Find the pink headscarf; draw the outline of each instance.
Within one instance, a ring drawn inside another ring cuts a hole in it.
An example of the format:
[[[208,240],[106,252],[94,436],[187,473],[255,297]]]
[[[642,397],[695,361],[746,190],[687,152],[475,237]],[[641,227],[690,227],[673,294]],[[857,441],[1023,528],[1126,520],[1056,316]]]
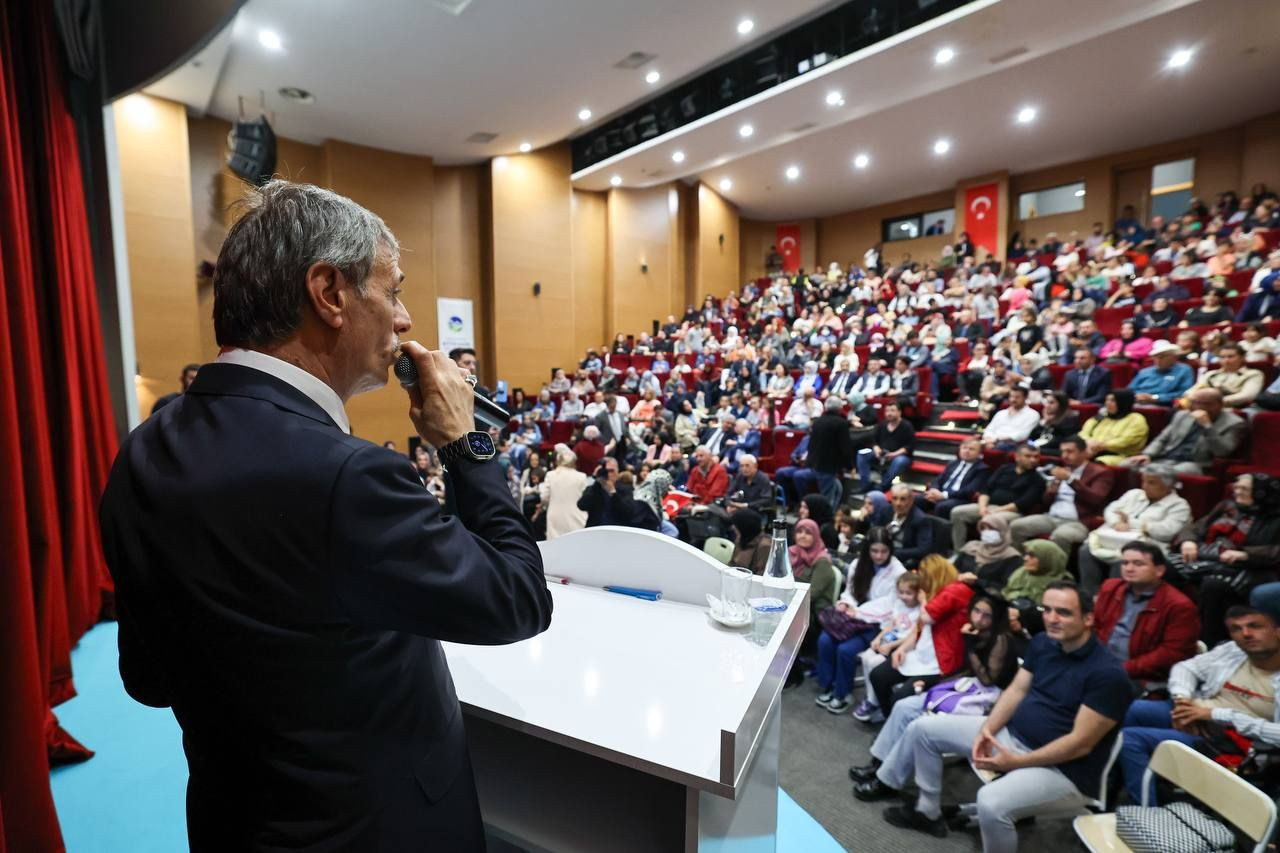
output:
[[[801,519],[795,526],[795,532],[806,531],[811,535],[813,544],[808,548],[802,548],[798,543],[789,547],[789,555],[793,573],[797,577],[807,573],[817,561],[824,558],[829,559],[829,554],[825,545],[822,541],[818,524],[813,519]]]

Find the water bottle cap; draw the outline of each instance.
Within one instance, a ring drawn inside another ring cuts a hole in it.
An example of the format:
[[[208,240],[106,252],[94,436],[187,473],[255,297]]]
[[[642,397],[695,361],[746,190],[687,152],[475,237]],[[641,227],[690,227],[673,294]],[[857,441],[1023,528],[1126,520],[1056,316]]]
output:
[[[785,530],[788,525],[785,518],[780,517],[773,519],[772,526],[774,530]]]

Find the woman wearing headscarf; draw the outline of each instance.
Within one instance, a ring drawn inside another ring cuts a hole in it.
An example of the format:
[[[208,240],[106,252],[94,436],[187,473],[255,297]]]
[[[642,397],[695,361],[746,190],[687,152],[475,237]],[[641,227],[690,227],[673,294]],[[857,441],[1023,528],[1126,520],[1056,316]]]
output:
[[[728,519],[735,532],[735,548],[732,560],[732,565],[745,568],[757,575],[762,575],[766,567],[772,541],[764,529],[764,518],[754,510],[748,508],[735,511]]]
[[[1002,592],[1002,596],[1011,604],[1010,618],[1017,632],[1025,628],[1029,634],[1037,633],[1044,628],[1038,609],[1045,591],[1050,583],[1059,580],[1072,580],[1067,568],[1067,555],[1059,546],[1048,540],[1030,540],[1024,544],[1024,564],[1012,573]]]
[[[1280,478],[1259,473],[1238,476],[1233,487],[1233,496],[1220,502],[1211,512],[1178,534],[1171,549],[1181,560],[1171,560],[1185,578],[1199,581],[1199,602],[1203,639],[1210,648],[1227,638],[1224,622],[1225,613],[1233,605],[1246,602],[1253,588],[1280,580],[1276,565],[1280,558]]]
[[[672,488],[672,481],[670,473],[661,467],[653,469],[641,484],[635,490],[634,496],[636,503],[646,508],[646,512],[651,512],[655,520],[652,528],[672,537],[679,536],[676,526],[669,521],[663,507],[663,501]]]
[[[1086,440],[1088,450],[1094,461],[1105,465],[1122,465],[1125,458],[1140,453],[1147,443],[1149,434],[1149,426],[1145,416],[1133,411],[1135,396],[1131,389],[1115,389],[1107,395],[1099,412],[1085,423],[1080,432],[1080,437]]]
[[[997,515],[990,515],[980,520],[978,526],[979,539],[965,543],[956,561],[956,567],[959,573],[959,580],[981,590],[997,594],[1004,588],[1013,572],[1023,565],[1023,554],[1012,546],[1008,521]]]
[[[812,387],[815,395],[819,393],[823,386],[822,379],[818,372],[818,362],[811,360],[805,362],[802,375],[796,382],[794,394],[799,397],[807,387]]]
[[[802,498],[798,511],[798,517],[802,519],[808,518],[812,520],[818,525],[822,540],[829,543],[838,542],[838,533],[834,524],[835,514],[830,502],[819,493],[811,493]]]
[[[1119,335],[1105,343],[1098,354],[1100,359],[1106,361],[1129,361],[1137,365],[1149,356],[1154,342],[1152,338],[1141,336],[1135,320],[1126,318],[1121,324]]]
[[[811,609],[809,627],[800,650],[810,656],[816,646],[817,638],[822,629],[818,617],[820,612],[835,603],[839,580],[827,548],[822,539],[819,527],[812,519],[801,519],[796,523],[793,533],[795,541],[788,551],[792,572],[796,581],[809,584],[810,603]]]

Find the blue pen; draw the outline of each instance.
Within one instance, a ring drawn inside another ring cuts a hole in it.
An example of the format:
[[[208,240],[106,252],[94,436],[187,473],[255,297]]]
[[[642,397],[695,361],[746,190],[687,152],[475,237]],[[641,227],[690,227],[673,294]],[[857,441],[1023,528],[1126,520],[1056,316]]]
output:
[[[613,593],[626,595],[651,601],[658,601],[661,597],[661,592],[659,591],[641,589],[619,586],[604,586],[605,590]]]

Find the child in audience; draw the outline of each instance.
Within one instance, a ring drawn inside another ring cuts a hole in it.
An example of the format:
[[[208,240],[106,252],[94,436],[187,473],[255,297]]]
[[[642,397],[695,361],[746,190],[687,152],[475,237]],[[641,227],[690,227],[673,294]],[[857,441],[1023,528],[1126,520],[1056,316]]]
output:
[[[882,624],[882,629],[868,648],[859,655],[862,671],[867,674],[885,661],[893,651],[904,643],[915,629],[926,596],[921,588],[921,578],[918,572],[910,571],[897,579],[897,597],[892,614]],[[874,700],[874,693],[868,691],[866,702],[859,709],[868,714],[873,707],[878,708]]]

